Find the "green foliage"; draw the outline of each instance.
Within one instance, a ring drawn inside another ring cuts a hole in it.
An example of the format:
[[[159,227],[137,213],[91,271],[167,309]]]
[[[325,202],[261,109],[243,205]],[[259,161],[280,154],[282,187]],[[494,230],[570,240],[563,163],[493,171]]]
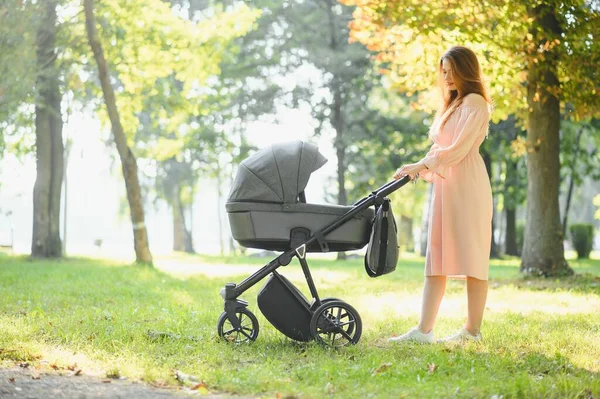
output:
[[[593,248],[594,238],[594,224],[580,223],[582,224],[571,224],[569,227],[571,242],[577,253],[579,259],[588,259]]]
[[[338,170],[344,174],[344,187],[347,191],[346,202],[351,203],[377,187],[389,181],[394,170],[404,162],[418,159],[428,147],[424,114],[412,111],[408,106],[406,97],[392,94],[382,89],[383,83],[382,78],[373,67],[373,52],[356,43],[348,43],[349,25],[355,8],[340,5],[335,2],[309,1],[293,1],[273,9],[272,15],[280,15],[279,23],[287,28],[283,35],[290,38],[283,42],[280,48],[282,66],[303,69],[309,65],[318,71],[315,78],[299,80],[291,91],[292,105],[309,109],[316,123],[315,134],[333,136],[333,144],[338,157]],[[418,195],[397,203],[403,208],[401,213],[407,215],[419,207],[414,203],[422,201],[424,190],[419,187]],[[329,202],[337,202],[340,190],[337,179],[329,188],[327,194]]]
[[[184,207],[193,201],[196,182],[200,173],[214,173],[215,150],[210,144],[218,133],[218,125],[207,120],[227,106],[227,95],[215,94],[214,86],[222,72],[221,63],[230,58],[235,51],[233,40],[247,33],[260,13],[240,3],[226,9],[220,4],[190,4],[187,14],[170,2],[155,0],[151,2],[114,0],[98,4],[97,14],[108,60],[117,90],[117,104],[128,139],[137,157],[143,159],[141,169],[146,175],[146,190],[171,204],[175,191],[179,191],[179,200]],[[95,82],[88,79],[81,83],[93,93],[91,99],[99,98]],[[104,116],[104,108],[99,106],[100,113]],[[83,52],[83,61],[90,57]],[[97,72],[90,70],[92,78]]]
[[[154,118],[168,131],[172,132],[190,115],[202,113],[201,102],[208,79],[220,73],[219,65],[228,44],[232,39],[245,33],[251,28],[257,14],[242,4],[232,11],[213,10],[213,16],[201,20],[196,23],[181,17],[172,12],[169,4],[159,0],[137,0],[133,1],[111,0],[99,4],[97,14],[102,27],[101,32],[110,68],[118,80],[117,104],[125,130],[131,141],[138,128],[138,114],[143,111],[146,99],[161,95],[167,106],[156,111]],[[168,151],[158,156],[168,159],[178,147],[173,145],[165,146],[163,141],[161,146],[156,145],[155,151]],[[172,77],[181,84],[177,89],[169,84],[168,77]]]
[[[544,65],[546,58],[556,54],[559,61],[558,72],[560,87],[551,87],[542,81],[541,84],[564,100],[562,106],[573,105],[568,111],[576,118],[585,118],[600,113],[599,79],[597,66],[600,62],[600,42],[595,36],[600,24],[600,10],[585,0],[579,0],[566,3],[556,0],[544,2],[546,8],[556,10],[560,32],[560,37],[541,37],[542,31],[530,14],[533,5],[526,1],[477,1],[433,1],[426,4],[416,3],[412,0],[394,0],[383,3],[378,0],[342,0],[344,4],[358,5],[351,27],[351,39],[361,42],[378,54],[377,58],[383,70],[398,89],[410,92],[420,92],[420,103],[431,108],[438,103],[430,89],[435,86],[435,69],[443,52],[452,45],[459,44],[469,46],[480,56],[481,66],[486,76],[496,108],[492,115],[494,122],[505,118],[512,113],[524,121],[527,114],[526,92],[527,68],[533,64]]]
[[[600,119],[593,119],[577,122],[567,120],[561,122],[561,165],[566,167],[561,168],[562,175],[561,181],[567,181],[566,176],[573,178],[575,187],[579,186],[583,183],[583,179],[587,177],[596,180],[600,180],[600,154],[597,148],[600,138]]]
[[[584,393],[589,397],[599,396],[600,349],[596,343],[600,340],[598,284],[600,269],[599,261],[573,261],[576,271],[589,273],[557,281],[519,278],[517,260],[492,262],[490,277],[490,299],[483,329],[484,343],[457,347],[442,345],[389,345],[385,339],[417,324],[423,279],[423,259],[402,259],[396,272],[376,280],[365,276],[362,259],[343,262],[328,260],[311,261],[311,269],[321,295],[340,297],[357,308],[363,320],[363,336],[357,346],[331,351],[312,343],[297,343],[283,337],[259,312],[254,299],[261,283],[244,294],[261,325],[258,341],[251,345],[230,346],[216,338],[215,323],[224,306],[218,291],[228,281],[238,281],[264,265],[264,259],[193,256],[156,260],[157,270],[97,260],[75,259],[58,262],[40,262],[0,255],[0,330],[0,359],[10,366],[26,360],[34,367],[51,364],[62,370],[75,363],[86,373],[92,370],[114,376],[177,387],[174,370],[197,377],[212,392],[233,396],[321,398],[476,397],[576,397]],[[437,336],[452,332],[464,323],[466,297],[463,282],[449,281],[447,293],[436,328]],[[281,271],[306,293],[306,283],[297,261]],[[169,263],[187,266],[185,277],[170,270]]]
[[[24,136],[31,135],[34,111],[32,106],[26,106],[34,102],[34,87],[36,76],[36,60],[35,47],[36,29],[40,15],[37,5],[17,0],[5,0],[0,5],[0,158],[7,143],[13,153],[20,154],[31,150],[31,140],[27,140]]]
[[[391,93],[380,87],[370,93],[369,100],[363,107],[363,112],[368,113],[361,125],[361,131],[355,135],[355,142],[348,149],[349,171],[348,176],[351,198],[358,198],[363,197],[368,193],[390,181],[393,174],[397,168],[406,163],[416,162],[424,156],[431,144],[427,136],[428,130],[426,123],[428,114],[411,109],[409,105],[409,98]],[[419,182],[414,187],[406,187],[392,195],[395,214],[420,220],[427,187],[426,182]]]

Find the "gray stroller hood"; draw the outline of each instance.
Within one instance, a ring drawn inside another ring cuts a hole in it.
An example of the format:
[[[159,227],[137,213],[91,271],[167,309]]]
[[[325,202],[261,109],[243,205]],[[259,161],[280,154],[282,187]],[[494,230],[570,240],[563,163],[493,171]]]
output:
[[[315,145],[299,141],[279,144],[263,149],[242,162],[235,179],[226,206],[231,232],[234,239],[244,247],[282,251],[288,250],[294,241],[292,237],[298,230],[313,233],[332,223],[354,207],[350,206],[305,203],[300,201],[299,195],[306,188],[310,175],[326,163],[326,158],[320,153]],[[359,249],[365,246],[369,240],[371,224],[375,212],[369,208],[358,213],[340,227],[325,236],[327,247],[313,246],[306,249],[310,252],[325,251],[339,251]]]
[[[299,194],[305,189],[311,174],[325,164],[327,160],[318,150],[315,145],[299,141],[295,141],[275,145],[261,150],[248,158],[241,163],[229,195],[228,202],[260,202],[293,204],[297,202]]]

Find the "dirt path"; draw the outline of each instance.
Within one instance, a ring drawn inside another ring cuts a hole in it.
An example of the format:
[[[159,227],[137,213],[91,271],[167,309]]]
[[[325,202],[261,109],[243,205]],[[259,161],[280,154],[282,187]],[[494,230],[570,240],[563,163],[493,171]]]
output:
[[[39,399],[51,398],[56,399],[81,399],[96,398],[127,399],[180,398],[199,397],[211,399],[233,399],[237,397],[222,395],[203,395],[188,388],[156,388],[145,384],[104,378],[103,379],[82,375],[67,375],[52,371],[40,371],[27,368],[18,368],[0,369],[0,398]]]

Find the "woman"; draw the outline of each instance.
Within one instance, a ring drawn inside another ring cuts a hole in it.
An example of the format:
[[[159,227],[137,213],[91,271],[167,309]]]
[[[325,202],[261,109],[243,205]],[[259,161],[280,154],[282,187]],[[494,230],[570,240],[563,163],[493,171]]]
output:
[[[434,143],[425,157],[415,164],[407,164],[398,169],[394,175],[395,180],[407,175],[414,179],[420,177],[433,183],[433,190],[425,265],[425,282],[420,324],[401,336],[390,338],[391,342],[412,341],[427,343],[434,342],[433,326],[445,291],[447,277],[467,279],[468,315],[466,324],[456,333],[440,341],[459,342],[467,340],[481,341],[480,329],[487,297],[489,259],[492,229],[492,195],[490,182],[484,162],[479,153],[479,147],[487,135],[490,111],[490,101],[483,83],[479,63],[475,54],[468,48],[458,46],[450,48],[442,57],[439,66],[439,76],[444,96],[444,101],[430,130],[430,137]]]

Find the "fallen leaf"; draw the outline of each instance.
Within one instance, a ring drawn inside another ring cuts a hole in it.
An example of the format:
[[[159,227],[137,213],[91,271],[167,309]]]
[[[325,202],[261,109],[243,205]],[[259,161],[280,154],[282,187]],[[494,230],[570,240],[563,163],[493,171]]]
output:
[[[41,378],[41,377],[40,373],[34,372],[31,374],[31,378],[34,380],[40,380]]]
[[[196,391],[200,394],[202,395],[206,395],[210,393],[207,387],[204,383],[200,383],[191,387],[190,389]]]
[[[112,381],[110,380],[102,380],[103,383],[112,383]]]
[[[24,363],[19,363],[19,367],[24,368],[28,368],[30,364],[27,362],[22,362]]]
[[[55,370],[59,370],[61,368],[58,366],[54,363],[53,363],[49,365],[51,366],[50,367]]]
[[[431,363],[429,364],[428,365],[428,372],[431,374],[435,372],[438,367],[435,363]]]
[[[371,375],[374,376],[381,373],[386,371],[388,368],[392,366],[392,363],[382,363],[378,368],[373,371]]]
[[[10,381],[8,382],[14,383],[15,382],[15,378],[14,377],[10,377],[8,380]]]
[[[82,371],[79,367],[78,369],[72,371],[72,373],[70,373],[70,376],[76,376],[81,375]]]

